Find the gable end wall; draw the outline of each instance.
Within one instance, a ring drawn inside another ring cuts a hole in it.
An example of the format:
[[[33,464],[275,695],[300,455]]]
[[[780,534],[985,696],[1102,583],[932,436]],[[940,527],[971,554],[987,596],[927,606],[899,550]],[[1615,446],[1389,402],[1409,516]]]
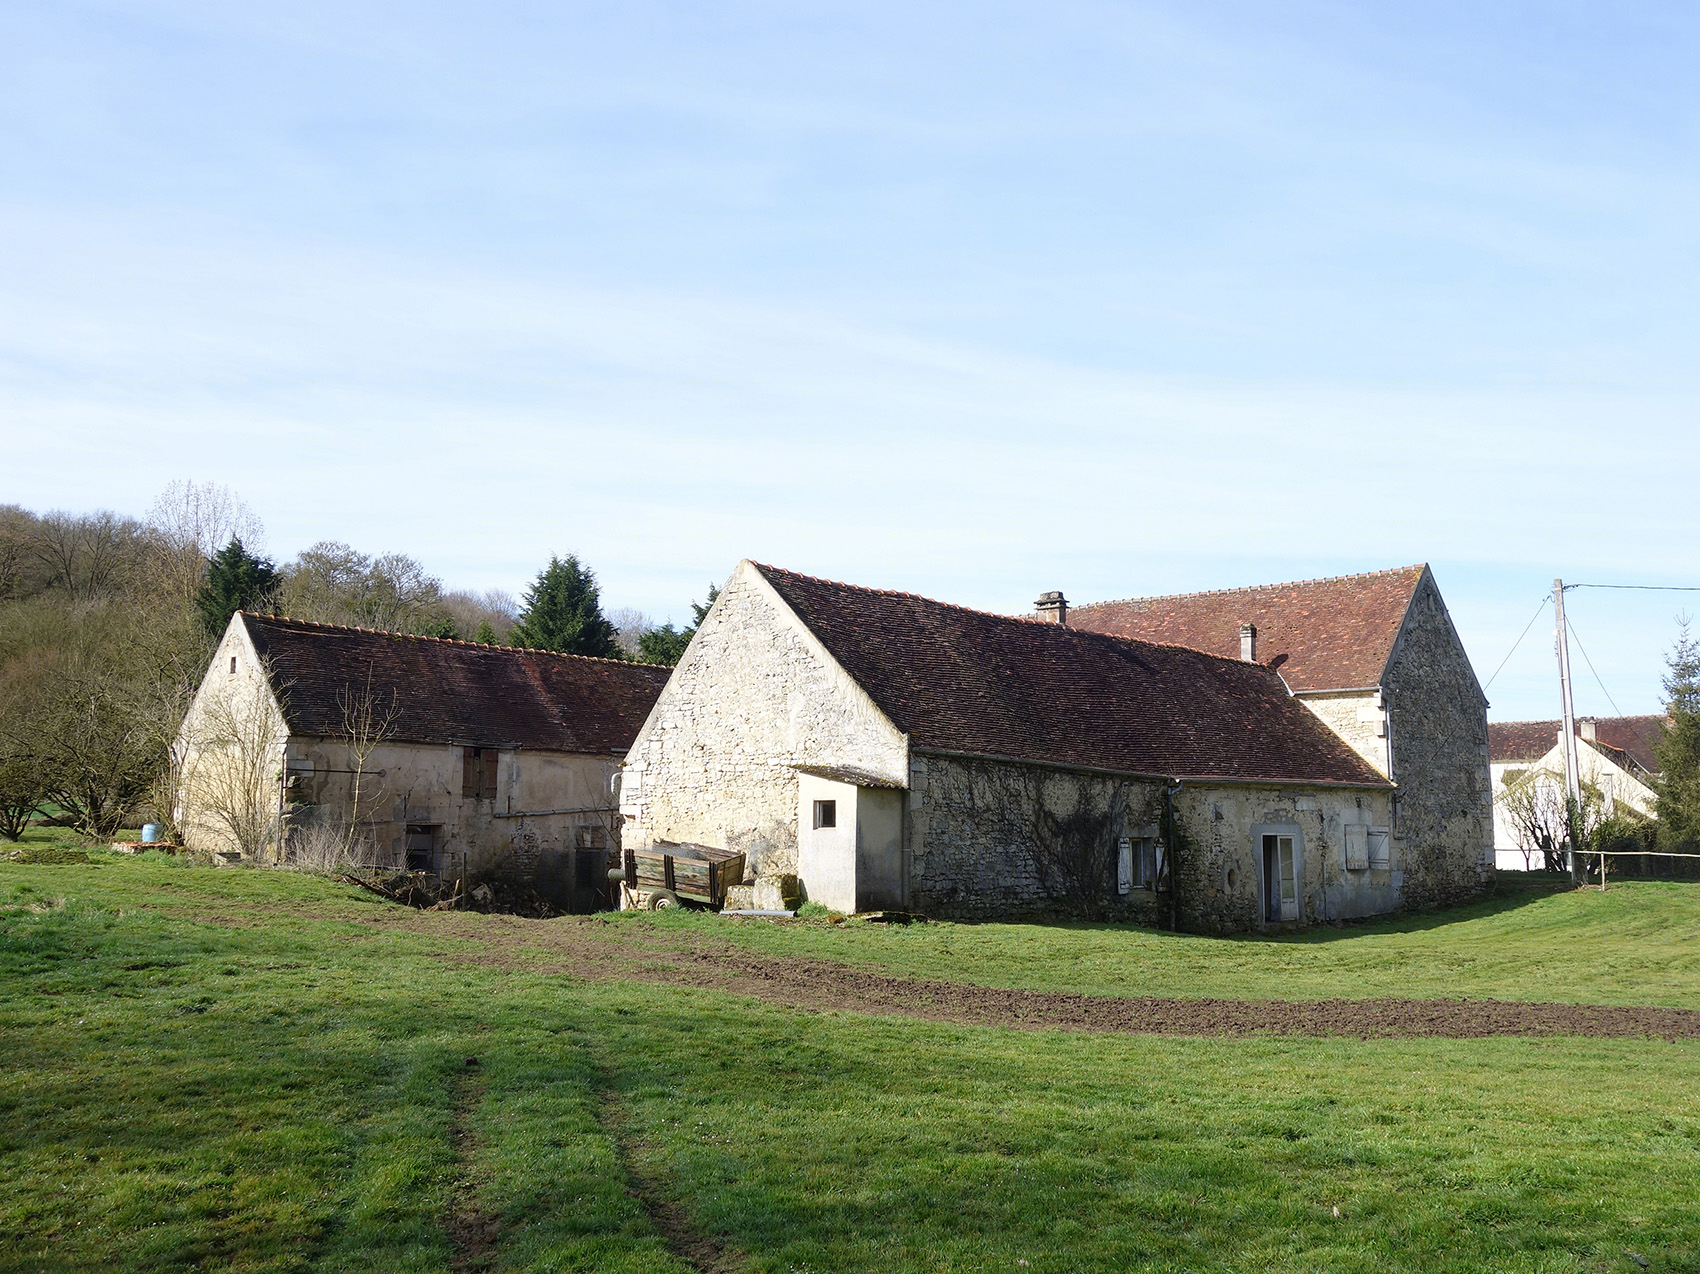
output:
[[[727,583],[628,754],[621,796],[628,844],[643,845],[658,840],[695,842],[745,852],[754,870],[793,873],[797,870],[797,765],[853,767],[900,785],[907,781],[907,740],[828,656],[747,562]]]
[[[1491,879],[1492,803],[1485,699],[1432,577],[1426,575],[1415,594],[1385,676],[1392,749],[1392,776],[1400,789],[1393,834],[1394,865],[1403,871],[1405,904],[1415,906],[1455,902],[1482,892]]]

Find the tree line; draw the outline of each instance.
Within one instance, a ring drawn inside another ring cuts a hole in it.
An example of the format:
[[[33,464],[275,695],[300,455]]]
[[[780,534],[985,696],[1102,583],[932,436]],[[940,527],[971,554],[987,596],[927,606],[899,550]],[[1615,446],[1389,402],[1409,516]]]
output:
[[[80,514],[0,505],[0,836],[15,840],[39,812],[102,839],[144,814],[169,825],[174,798],[173,742],[219,639],[236,609],[269,612],[317,622],[670,665],[679,660],[695,629],[653,624],[634,610],[604,615],[595,574],[574,555],[552,557],[520,600],[500,591],[449,590],[412,557],[394,551],[371,556],[339,541],[320,541],[280,565],[256,551],[263,527],[238,495],[217,484],[177,482],[165,489],[142,519],[107,511]],[[698,624],[715,596],[710,586],[707,604],[692,604]]]

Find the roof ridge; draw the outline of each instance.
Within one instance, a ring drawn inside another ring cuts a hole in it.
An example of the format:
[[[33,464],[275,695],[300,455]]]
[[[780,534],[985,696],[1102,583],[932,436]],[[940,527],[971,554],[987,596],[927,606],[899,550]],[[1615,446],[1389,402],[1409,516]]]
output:
[[[1292,588],[1309,584],[1318,584],[1360,580],[1381,576],[1391,576],[1426,569],[1428,563],[1414,563],[1409,565],[1379,570],[1305,579],[1172,594],[1162,594],[1097,601],[1088,603],[1070,604],[1071,611],[1149,601],[1172,600],[1254,593]]]
[[[389,630],[326,623],[273,614],[244,611],[238,611],[247,618],[286,623],[306,628],[384,636],[406,640],[428,642],[485,650],[542,655],[588,662],[640,668],[664,668],[664,665],[651,665],[640,661],[581,655],[538,648],[518,647],[424,634],[401,633]]]
[[[1027,615],[1012,615],[970,607],[900,590],[881,589],[805,574],[769,564],[752,561],[759,570],[770,570],[819,584],[824,584],[853,591],[922,602],[942,608],[1009,623],[1026,624],[1067,633],[1076,638],[1107,641],[1135,647],[1153,647],[1178,651],[1191,655],[1235,665],[1247,664],[1269,671],[1277,671],[1271,665],[1218,654],[1176,642],[1162,642],[1076,628]]]
[[[1578,713],[1573,715],[1573,721],[1590,719],[1600,723],[1633,720],[1668,720],[1669,713],[1626,714],[1614,716],[1602,716],[1595,714]],[[1512,721],[1491,721],[1487,724],[1491,727],[1501,727],[1547,725],[1559,725],[1562,721],[1561,717],[1550,718],[1528,719]]]

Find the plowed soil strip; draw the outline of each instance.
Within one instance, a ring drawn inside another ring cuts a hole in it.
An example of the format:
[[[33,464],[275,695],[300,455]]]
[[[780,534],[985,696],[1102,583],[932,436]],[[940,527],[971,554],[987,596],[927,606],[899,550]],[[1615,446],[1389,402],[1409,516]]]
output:
[[[940,1022],[1033,1029],[1188,1036],[1350,1036],[1362,1038],[1481,1038],[1497,1036],[1655,1037],[1670,1040],[1700,1038],[1700,1010],[1491,1000],[1374,998],[1307,1001],[1126,997],[988,987],[940,980],[904,978],[827,960],[762,955],[728,942],[695,937],[686,949],[649,943],[599,924],[517,922],[479,929],[473,962],[511,969],[601,979],[621,979],[726,991],[789,1007],[911,1017]]]
[[[1541,1036],[1700,1038],[1700,1010],[1475,1000],[1340,999],[1299,1001],[1117,997],[985,987],[933,980],[903,979],[829,962],[753,956],[747,953],[697,952],[682,960],[678,972],[662,975],[669,981],[716,988],[801,1007],[904,1015],[950,1023],[1101,1032],[1201,1036],[1303,1035],[1371,1038]]]

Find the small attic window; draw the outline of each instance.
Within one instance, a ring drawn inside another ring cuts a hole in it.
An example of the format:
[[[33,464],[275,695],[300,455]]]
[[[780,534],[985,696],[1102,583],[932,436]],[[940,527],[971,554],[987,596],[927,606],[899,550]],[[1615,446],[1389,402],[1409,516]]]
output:
[[[233,655],[230,657],[229,664],[229,674],[235,674],[237,670],[237,657]]]
[[[813,828],[818,829],[836,827],[836,800],[815,800],[813,804]]]

